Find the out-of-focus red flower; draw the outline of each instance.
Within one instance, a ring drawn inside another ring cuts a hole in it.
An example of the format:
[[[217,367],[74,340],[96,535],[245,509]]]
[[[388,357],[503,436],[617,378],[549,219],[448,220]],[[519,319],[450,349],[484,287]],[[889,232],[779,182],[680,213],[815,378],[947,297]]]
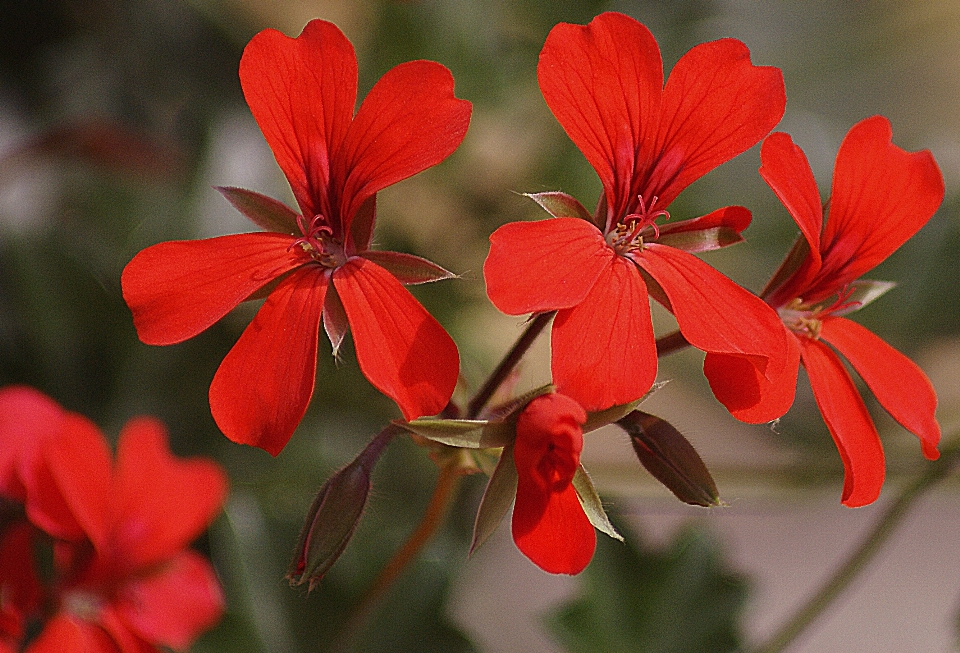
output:
[[[826,223],[818,189],[805,155],[786,133],[774,133],[762,144],[760,173],[796,220],[802,235],[762,295],[778,311],[787,334],[791,355],[773,380],[763,402],[748,407],[741,404],[740,386],[754,382],[752,371],[725,357],[708,355],[704,368],[716,395],[739,419],[760,423],[783,413],[793,403],[800,362],[806,369],[818,405],[846,468],[842,501],[848,507],[869,504],[879,496],[885,473],[884,453],[874,424],[838,353],[847,359],[890,415],[919,438],[925,457],[937,459],[940,428],[935,418],[936,396],[929,380],[916,364],[868,330],[844,317],[892,286],[857,279],[883,261],[928,222],[944,198],[944,184],[940,170],[929,151],[910,153],[892,144],[891,124],[885,117],[877,116],[862,120],[847,133],[837,155]]]
[[[0,613],[4,629],[19,637],[24,633],[6,628],[10,615],[21,623],[40,604],[37,594],[44,592],[45,613],[37,616],[46,620],[43,630],[25,649],[30,653],[151,652],[166,647],[184,651],[199,634],[217,622],[223,610],[223,596],[210,563],[187,547],[216,518],[226,497],[227,481],[222,469],[210,460],[178,460],[168,451],[165,428],[154,419],[140,418],[130,421],[120,434],[115,463],[101,432],[87,419],[64,410],[40,394],[21,387],[0,390],[0,404],[7,409],[0,424],[0,442],[11,442],[11,435],[27,438],[19,452],[25,462],[14,466],[21,492],[12,498],[22,502],[26,519],[3,531],[0,579],[4,597],[15,597],[13,612],[5,602]],[[30,537],[39,528],[54,540],[53,580],[51,586],[42,589],[32,572]],[[6,554],[15,552],[19,568]]]
[[[592,411],[638,399],[653,385],[658,363],[647,293],[672,311],[687,342],[702,350],[740,356],[763,373],[770,358],[781,357],[785,346],[777,317],[763,302],[691,254],[741,241],[740,232],[750,223],[750,213],[742,207],[726,207],[698,219],[665,225],[656,223],[672,200],[693,181],[759,142],[779,122],[786,104],[782,76],[777,68],[752,66],[747,48],[734,38],[698,45],[678,61],[664,87],[661,56],[653,35],[642,24],[622,14],[604,13],[585,26],[561,24],[552,29],[539,58],[539,85],[552,112],[598,173],[605,192],[593,219],[577,200],[559,194],[534,196],[555,218],[536,222],[506,224],[491,235],[491,250],[483,268],[489,297],[501,311],[514,315],[558,310],[552,329],[552,377],[560,389]]]
[[[222,189],[231,202],[268,232],[225,236],[206,240],[160,243],[139,253],[124,270],[121,283],[140,338],[148,344],[174,344],[202,332],[247,298],[269,293],[259,312],[220,366],[210,388],[211,412],[222,431],[231,439],[279,454],[303,416],[313,393],[320,319],[336,353],[348,330],[352,331],[360,369],[372,384],[396,402],[407,420],[441,411],[450,399],[459,373],[457,345],[402,285],[453,276],[438,266],[408,254],[370,251],[377,191],[441,162],[455,150],[466,133],[471,111],[470,103],[453,97],[453,78],[445,66],[418,60],[394,67],[375,85],[354,116],[358,66],[352,45],[333,24],[318,20],[310,22],[296,40],[270,29],[257,34],[246,47],[240,65],[240,80],[248,104],[297,199],[300,215],[276,201],[241,189]]]
[[[576,401],[562,394],[552,393],[537,397],[527,405],[518,417],[513,455],[518,477],[517,492],[512,521],[513,538],[519,549],[536,565],[550,573],[577,574],[589,564],[596,546],[596,533],[581,504],[572,482],[580,464],[580,455],[583,445],[582,427],[587,418],[586,412]]]

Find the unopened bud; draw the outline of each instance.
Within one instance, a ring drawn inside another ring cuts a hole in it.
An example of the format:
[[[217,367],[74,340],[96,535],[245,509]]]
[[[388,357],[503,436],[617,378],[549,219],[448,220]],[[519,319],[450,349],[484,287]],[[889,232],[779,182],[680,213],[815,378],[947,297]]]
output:
[[[319,492],[309,510],[298,540],[295,557],[286,573],[291,585],[309,584],[309,590],[315,586],[341,555],[356,529],[363,514],[371,488],[371,476],[373,468],[386,445],[398,431],[395,427],[388,427],[377,436],[355,460],[328,479]]]
[[[634,449],[642,465],[680,500],[691,505],[710,506],[722,505],[715,482],[695,449],[678,430],[664,419],[635,409],[616,423],[629,434]]]

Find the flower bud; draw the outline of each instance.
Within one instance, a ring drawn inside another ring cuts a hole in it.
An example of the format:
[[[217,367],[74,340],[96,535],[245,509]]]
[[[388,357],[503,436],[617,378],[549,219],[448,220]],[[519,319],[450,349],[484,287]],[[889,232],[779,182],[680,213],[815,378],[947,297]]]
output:
[[[716,485],[704,463],[694,448],[674,426],[656,416],[635,410],[616,422],[629,435],[634,449],[642,465],[680,500],[691,505],[710,506],[722,505]]]
[[[362,516],[371,488],[371,475],[375,464],[386,445],[397,432],[396,427],[388,427],[377,436],[355,460],[328,479],[315,498],[309,510],[298,540],[295,557],[287,572],[287,578],[293,586],[308,583],[311,590],[337,560],[353,535]]]

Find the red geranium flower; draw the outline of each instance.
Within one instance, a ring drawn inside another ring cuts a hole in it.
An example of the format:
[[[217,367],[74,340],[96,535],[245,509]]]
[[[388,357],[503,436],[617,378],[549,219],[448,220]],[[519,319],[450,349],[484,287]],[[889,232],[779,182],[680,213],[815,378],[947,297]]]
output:
[[[448,402],[459,374],[459,356],[453,340],[402,285],[452,276],[437,266],[412,255],[370,251],[377,191],[441,162],[457,148],[467,130],[471,104],[453,97],[453,78],[445,67],[433,62],[414,61],[393,68],[373,88],[354,116],[358,64],[351,44],[333,24],[313,20],[296,40],[270,29],[259,33],[246,47],[240,65],[240,79],[247,102],[290,185],[300,209],[299,215],[280,203],[245,190],[222,189],[234,205],[270,233],[240,234],[198,241],[160,243],[139,253],[123,271],[123,290],[141,340],[149,344],[173,344],[200,333],[255,293],[270,295],[220,367],[210,388],[211,412],[222,431],[234,441],[259,446],[275,455],[283,448],[303,416],[313,392],[320,318],[336,353],[348,329],[352,331],[360,368],[373,385],[397,402],[406,420],[439,412]]]
[[[23,502],[28,521],[54,539],[53,577],[45,602],[54,612],[31,616],[47,619],[39,636],[27,646],[28,653],[150,652],[166,647],[184,651],[199,634],[217,622],[223,610],[223,597],[210,562],[187,548],[219,513],[226,495],[226,476],[215,463],[203,460],[176,460],[167,449],[165,429],[153,419],[141,418],[130,421],[120,434],[115,465],[100,430],[84,417],[64,411],[49,400],[38,401],[38,393],[20,388],[0,390],[0,402],[7,411],[0,426],[0,444],[25,434],[34,439],[35,446],[21,448],[25,462],[15,465],[22,494],[14,498]],[[0,581],[5,597],[13,596],[21,610],[11,616],[21,620],[31,617],[28,611],[42,607],[37,595],[42,589],[33,575],[22,572],[32,566],[30,538],[22,522],[3,533],[2,548],[5,555],[13,550],[19,558],[19,568],[0,564]],[[37,423],[41,402],[51,420]],[[9,429],[15,421],[30,428]]]
[[[878,498],[885,474],[884,456],[878,432],[854,383],[836,352],[846,358],[874,394],[877,400],[902,426],[919,437],[925,457],[936,460],[940,429],[935,417],[936,397],[931,383],[919,367],[868,330],[842,316],[866,304],[893,285],[856,280],[881,262],[924,226],[944,200],[944,184],[940,170],[929,151],[910,153],[892,144],[892,132],[888,119],[877,115],[855,124],[842,142],[836,160],[827,222],[814,177],[803,152],[786,133],[774,133],[762,144],[760,172],[801,228],[801,237],[762,295],[780,314],[792,352],[760,404],[741,406],[739,387],[754,380],[743,378],[751,372],[722,356],[708,356],[704,367],[716,395],[738,418],[761,423],[783,413],[793,403],[799,364],[806,368],[817,403],[846,467],[842,502],[850,507],[868,504]]]
[[[776,68],[752,66],[747,48],[739,41],[726,39],[697,46],[680,59],[664,87],[661,57],[654,37],[641,23],[621,14],[605,13],[586,26],[559,24],[552,30],[541,53],[538,71],[540,87],[552,112],[600,176],[605,193],[594,218],[574,199],[558,193],[534,196],[555,218],[537,222],[507,224],[494,232],[484,270],[488,295],[497,308],[511,315],[558,310],[552,329],[552,375],[559,388],[591,411],[635,400],[650,388],[656,376],[657,356],[647,292],[672,311],[687,342],[703,350],[743,356],[751,364],[765,370],[768,358],[782,356],[784,338],[775,313],[761,301],[691,254],[737,242],[751,215],[742,207],[726,207],[699,219],[661,226],[654,221],[668,214],[663,210],[685,187],[715,167],[758,143],[781,119],[785,103],[782,75]]]
[[[584,511],[572,482],[580,464],[580,455],[583,445],[582,427],[587,418],[586,412],[576,401],[562,394],[552,393],[537,397],[527,405],[518,417],[513,455],[518,477],[516,498],[512,521],[513,538],[519,549],[536,565],[550,573],[577,574],[589,564],[596,546],[596,536],[594,528]]]

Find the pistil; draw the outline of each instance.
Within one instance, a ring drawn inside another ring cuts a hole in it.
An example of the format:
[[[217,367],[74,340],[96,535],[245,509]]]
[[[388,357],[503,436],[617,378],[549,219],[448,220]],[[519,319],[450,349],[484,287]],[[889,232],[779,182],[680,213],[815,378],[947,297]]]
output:
[[[669,213],[665,210],[654,210],[658,197],[654,196],[649,207],[646,206],[643,197],[638,195],[639,212],[630,214],[624,217],[606,237],[607,243],[621,255],[638,249],[642,249],[644,241],[644,233],[652,232],[652,239],[656,240],[659,236],[659,229],[655,221],[660,217],[669,218]]]
[[[323,215],[317,215],[313,217],[308,227],[303,216],[297,216],[298,225],[303,235],[292,243],[289,250],[298,245],[315,260],[325,267],[334,268],[341,266],[345,263],[347,258],[343,250],[342,244],[334,238],[332,230]]]

